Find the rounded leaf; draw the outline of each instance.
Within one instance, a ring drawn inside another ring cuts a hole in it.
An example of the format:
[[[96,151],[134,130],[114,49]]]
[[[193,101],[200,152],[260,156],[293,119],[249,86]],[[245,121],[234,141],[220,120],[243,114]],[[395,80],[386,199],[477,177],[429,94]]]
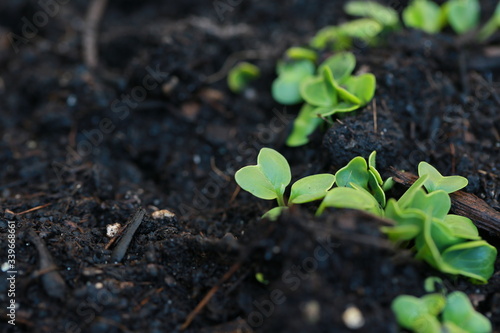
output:
[[[322,122],[322,119],[317,116],[315,110],[316,108],[308,104],[304,104],[299,112],[298,116],[294,121],[292,131],[287,139],[286,144],[291,147],[295,147],[307,144],[309,141],[309,135],[311,135]]]
[[[424,182],[424,186],[428,192],[434,192],[432,191],[442,190],[447,193],[451,193],[459,190],[467,186],[468,182],[467,178],[460,176],[451,176],[443,177],[439,171],[427,162],[423,161],[419,163],[418,169],[418,173],[421,178],[424,175],[428,175],[428,179]]]
[[[342,52],[334,55],[328,58],[320,65],[317,72],[322,74],[324,67],[329,67],[332,73],[334,80],[340,83],[351,75],[356,65],[356,59],[354,55],[350,52]]]
[[[291,173],[289,165],[285,157],[275,150],[270,148],[262,148],[259,153],[257,160],[259,166],[262,172],[276,190],[283,194],[286,187],[291,181]]]
[[[473,333],[486,333],[492,331],[492,326],[489,320],[481,314],[475,311],[475,310],[466,294],[460,291],[456,291],[449,294],[447,298],[447,303],[443,313],[443,321],[455,324],[466,332]]]
[[[231,91],[235,93],[240,93],[245,89],[249,82],[255,79],[260,76],[260,71],[258,67],[250,63],[246,62],[241,62],[229,71],[227,79],[228,85]]]
[[[235,179],[239,186],[244,190],[249,192],[257,197],[265,200],[269,200],[276,199],[277,197],[276,191],[273,185],[266,177],[262,172],[259,166],[253,165],[255,166],[247,166],[237,171],[235,175]]]
[[[291,189],[291,193],[289,203],[294,204],[299,204],[321,199],[325,197],[328,191],[333,185],[335,181],[335,176],[331,174],[318,174],[305,177],[297,181],[292,185]]]
[[[336,182],[339,187],[347,187],[350,183],[354,183],[366,189],[368,182],[369,178],[368,167],[366,161],[363,157],[358,156],[354,158],[344,167],[337,171],[336,176]]]
[[[456,33],[461,34],[465,33],[475,28],[479,25],[480,14],[481,8],[478,0],[450,0],[445,4],[446,10],[447,18],[450,25]]]

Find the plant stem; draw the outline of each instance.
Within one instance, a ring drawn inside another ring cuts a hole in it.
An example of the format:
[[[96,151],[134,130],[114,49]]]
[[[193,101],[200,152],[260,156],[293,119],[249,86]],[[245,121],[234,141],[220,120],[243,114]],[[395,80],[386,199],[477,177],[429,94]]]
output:
[[[283,196],[282,195],[278,195],[277,198],[278,205],[284,207],[286,206],[284,200]]]

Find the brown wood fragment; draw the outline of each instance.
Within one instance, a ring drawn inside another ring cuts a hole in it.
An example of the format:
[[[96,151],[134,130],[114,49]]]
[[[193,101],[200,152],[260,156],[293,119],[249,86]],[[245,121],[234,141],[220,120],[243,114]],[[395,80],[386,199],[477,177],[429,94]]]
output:
[[[489,232],[500,237],[500,212],[498,212],[491,207],[484,201],[473,194],[462,191],[457,191],[450,194],[451,202],[452,202],[451,211],[456,214],[470,218],[478,228]],[[391,167],[390,171],[395,182],[408,187],[419,177],[409,172],[403,172]]]

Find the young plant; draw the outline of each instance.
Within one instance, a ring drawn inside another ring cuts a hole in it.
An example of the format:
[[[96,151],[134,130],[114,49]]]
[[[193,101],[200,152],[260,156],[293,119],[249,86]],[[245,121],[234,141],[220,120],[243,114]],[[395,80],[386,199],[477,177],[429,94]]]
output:
[[[304,78],[300,84],[300,96],[306,103],[300,111],[298,116],[294,122],[293,128],[291,133],[287,140],[287,146],[299,146],[308,143],[308,137],[321,123],[318,118],[329,117],[337,113],[349,112],[357,109],[367,104],[373,98],[376,82],[374,75],[369,73],[356,76],[351,75],[356,63],[355,56],[351,53],[340,53],[326,59],[318,68],[318,75]]]
[[[351,1],[346,3],[344,7],[344,11],[348,14],[352,16],[357,16],[362,17],[369,18],[374,20],[384,27],[384,29],[393,29],[397,27],[399,23],[399,16],[396,10],[390,7],[384,6],[377,2],[373,1]]]
[[[499,2],[492,16],[480,30],[477,36],[479,41],[482,42],[486,41],[489,38],[500,28],[500,2]]]
[[[315,65],[311,60],[307,59],[298,59],[300,60],[286,61],[279,62],[277,66],[277,72],[278,76],[274,81],[272,85],[272,97],[278,102],[285,105],[291,105],[299,103],[303,101],[303,99],[300,93],[300,86],[302,81],[313,75],[315,70]]]
[[[287,161],[281,154],[274,150],[269,148],[262,148],[257,159],[257,165],[248,166],[244,167],[236,172],[235,177],[236,181],[241,188],[259,198],[267,200],[271,200],[276,199],[279,207],[273,209],[266,213],[263,217],[274,219],[281,214],[283,210],[295,204],[300,204],[321,199],[325,196],[327,191],[333,184],[335,180],[335,176],[330,174],[320,174],[305,177],[297,181],[292,186],[291,193],[287,204],[285,201],[284,194],[287,187],[291,181],[291,173],[289,165]]]
[[[228,86],[232,92],[237,93],[241,93],[247,86],[252,80],[254,80],[260,76],[260,71],[258,67],[254,65],[247,62],[241,62],[230,70],[227,78],[227,82]]]
[[[466,294],[459,291],[455,291],[446,296],[445,291],[442,293],[433,293],[425,295],[419,298],[409,295],[400,295],[393,300],[391,307],[397,321],[400,326],[413,332],[432,333],[439,332],[462,333],[487,333],[492,331],[492,326],[488,319],[480,313],[476,312]],[[425,280],[426,285],[429,279],[441,281],[439,278],[432,277]],[[428,288],[425,289],[430,292]]]
[[[448,22],[454,31],[458,34],[463,34],[468,32],[474,29],[479,25],[480,15],[480,4],[478,0],[448,0],[443,6],[444,14]]]

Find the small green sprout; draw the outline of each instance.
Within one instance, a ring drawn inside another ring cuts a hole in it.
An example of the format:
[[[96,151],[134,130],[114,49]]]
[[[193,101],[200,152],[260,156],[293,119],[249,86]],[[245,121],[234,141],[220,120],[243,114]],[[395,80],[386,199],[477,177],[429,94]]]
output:
[[[236,93],[240,93],[246,88],[250,81],[254,80],[260,76],[260,71],[258,67],[250,63],[246,62],[241,62],[231,69],[228,75],[227,80],[228,86],[232,92]]]
[[[272,85],[272,97],[278,102],[285,105],[291,105],[299,103],[303,101],[300,92],[300,86],[303,80],[313,75],[315,70],[315,66],[313,62],[307,59],[298,60],[289,62],[279,62],[277,66],[277,72],[278,76],[274,81]]]
[[[492,331],[492,326],[488,319],[480,313],[476,312],[466,294],[460,291],[456,291],[451,293],[446,296],[444,290],[443,294],[439,293],[433,293],[425,295],[420,298],[409,295],[400,295],[393,300],[391,307],[397,321],[400,326],[413,332],[424,333],[451,332],[449,333],[487,333]],[[435,279],[431,281],[441,281],[441,279],[432,277],[425,280],[426,287],[428,284],[428,279]],[[434,289],[434,287],[425,289]]]
[[[284,194],[286,187],[291,183],[291,173],[289,165],[287,161],[281,154],[274,150],[269,148],[262,148],[257,159],[257,165],[249,166],[244,167],[236,172],[235,177],[236,181],[241,188],[249,192],[259,198],[267,200],[277,199],[279,207],[275,207],[262,216],[273,220],[277,218],[283,211],[294,204],[300,204],[322,199],[335,181],[335,176],[331,174],[318,174],[305,177],[297,181],[292,185],[290,197],[288,201],[288,205],[285,203]]]
[[[294,122],[293,129],[287,141],[287,146],[298,146],[306,144],[309,136],[321,123],[317,117],[329,117],[337,113],[349,112],[357,109],[367,104],[373,97],[375,89],[376,80],[373,74],[364,74],[357,76],[353,76],[352,73],[356,65],[356,59],[352,53],[342,52],[328,58],[318,67],[318,75],[305,78],[300,84],[300,94],[302,99],[306,101],[298,116]]]
[[[288,58],[292,60],[308,60],[314,63],[315,63],[318,57],[317,53],[313,50],[307,48],[299,47],[290,47],[285,53],[287,57]]]
[[[468,32],[474,29],[479,25],[480,15],[480,5],[478,0],[449,0],[443,5],[443,9],[446,17],[450,25],[457,34],[463,34]]]
[[[428,192],[432,192],[438,190],[442,190],[447,193],[451,193],[459,190],[467,186],[468,182],[467,178],[460,176],[450,176],[444,177],[440,174],[438,170],[426,162],[420,162],[418,169],[418,173],[420,177],[424,175],[428,175],[428,179],[424,182],[424,186]]]
[[[358,16],[363,17],[370,18],[376,21],[380,24],[385,27],[392,28],[399,24],[399,17],[397,11],[390,7],[384,6],[377,2],[373,1],[349,1],[344,7],[344,11],[348,14],[352,16]]]
[[[439,5],[429,0],[413,0],[407,8],[403,12],[403,20],[406,26],[421,30],[427,33],[432,34],[438,33],[446,25],[446,15]]]

